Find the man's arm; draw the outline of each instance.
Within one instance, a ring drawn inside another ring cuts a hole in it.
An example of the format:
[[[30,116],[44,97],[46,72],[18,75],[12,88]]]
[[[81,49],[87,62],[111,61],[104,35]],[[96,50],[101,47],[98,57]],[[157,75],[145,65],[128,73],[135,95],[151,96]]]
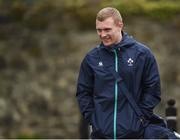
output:
[[[147,53],[146,60],[144,68],[142,83],[142,96],[141,101],[139,105],[146,118],[151,118],[152,114],[153,114],[153,110],[157,104],[161,101],[160,94],[161,96],[160,82],[160,78],[157,64],[155,59],[153,55],[149,50]]]
[[[78,80],[77,87],[77,91],[76,96],[79,104],[80,110],[82,114],[86,121],[87,120],[90,124],[91,122],[91,115],[94,109],[93,94],[93,90],[94,80],[93,71],[89,65],[88,62],[87,55],[82,62],[81,65]]]

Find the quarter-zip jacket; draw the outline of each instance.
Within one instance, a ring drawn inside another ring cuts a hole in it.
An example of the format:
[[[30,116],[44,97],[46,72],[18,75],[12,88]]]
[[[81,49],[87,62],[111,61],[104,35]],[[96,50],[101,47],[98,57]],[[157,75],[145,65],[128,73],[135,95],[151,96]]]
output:
[[[77,91],[76,96],[79,104],[80,110],[87,121],[91,124],[93,129],[92,136],[94,138],[140,138],[143,132],[143,125],[140,121],[132,107],[130,106],[129,102],[123,94],[121,88],[121,83],[115,78],[112,70],[116,74],[121,78],[132,95],[143,113],[146,120],[150,119],[153,114],[153,110],[156,105],[160,102],[160,79],[157,64],[155,59],[149,48],[133,39],[133,38],[127,35],[127,33],[123,33],[122,39],[120,43],[112,46],[111,47],[107,47],[101,44],[97,47],[93,49],[86,55],[81,64],[78,80],[77,87]]]

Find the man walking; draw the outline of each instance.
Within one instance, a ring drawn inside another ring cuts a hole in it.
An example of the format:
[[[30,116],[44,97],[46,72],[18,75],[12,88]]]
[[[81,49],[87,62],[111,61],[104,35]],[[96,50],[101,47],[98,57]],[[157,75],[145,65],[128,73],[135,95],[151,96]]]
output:
[[[153,109],[160,101],[160,79],[156,61],[150,49],[138,42],[123,31],[123,21],[120,13],[117,9],[110,7],[106,7],[99,11],[96,18],[96,29],[101,41],[100,45],[89,52],[85,57],[82,62],[79,75],[76,94],[82,115],[92,126],[93,130],[91,136],[93,138],[105,138],[109,139],[126,138],[176,138],[172,132],[164,126],[163,120],[157,116],[153,114]]]

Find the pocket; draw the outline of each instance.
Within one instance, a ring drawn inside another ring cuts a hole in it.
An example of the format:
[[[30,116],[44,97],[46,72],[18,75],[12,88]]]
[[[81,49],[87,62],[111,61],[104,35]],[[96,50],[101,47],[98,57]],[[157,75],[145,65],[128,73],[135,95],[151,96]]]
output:
[[[140,119],[138,117],[134,119],[133,120],[133,121],[129,129],[128,131],[127,129],[127,133],[125,137],[128,138],[139,138],[143,136],[144,130],[144,122],[140,121],[142,120]]]
[[[93,113],[91,117],[92,126],[92,130],[91,137],[94,139],[99,139],[103,138],[102,135],[102,134],[98,126],[97,127],[97,122],[95,122],[95,113]]]
[[[153,114],[153,115],[150,119],[151,124],[156,124],[163,127],[167,128],[167,124],[165,120],[159,116],[155,114]]]
[[[141,119],[143,118],[136,117],[135,120],[134,118],[130,129],[129,132],[133,134],[130,135],[134,134],[132,135],[136,134],[137,136],[141,136],[144,128],[145,122],[146,121]]]
[[[139,137],[143,136],[144,128],[146,126],[147,122],[148,121],[141,118],[140,119],[129,104],[128,102],[124,105],[126,106],[125,108],[127,109],[123,109],[121,116],[119,116],[119,121],[121,118],[121,121],[119,123],[119,135],[123,138],[141,138]],[[124,115],[125,116],[124,118],[120,117]]]
[[[143,136],[144,130],[144,126],[140,120],[138,119],[134,119],[134,122],[130,125],[129,129],[124,129],[123,132],[120,137],[123,138],[131,139],[131,138],[135,139],[133,138],[141,138]]]

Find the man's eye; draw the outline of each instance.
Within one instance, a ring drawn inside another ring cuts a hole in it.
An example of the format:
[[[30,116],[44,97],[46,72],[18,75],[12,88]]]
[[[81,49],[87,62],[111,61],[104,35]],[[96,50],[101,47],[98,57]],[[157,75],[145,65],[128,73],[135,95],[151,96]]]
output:
[[[101,32],[101,29],[97,29],[97,32]]]
[[[105,29],[106,32],[108,32],[112,29]]]

